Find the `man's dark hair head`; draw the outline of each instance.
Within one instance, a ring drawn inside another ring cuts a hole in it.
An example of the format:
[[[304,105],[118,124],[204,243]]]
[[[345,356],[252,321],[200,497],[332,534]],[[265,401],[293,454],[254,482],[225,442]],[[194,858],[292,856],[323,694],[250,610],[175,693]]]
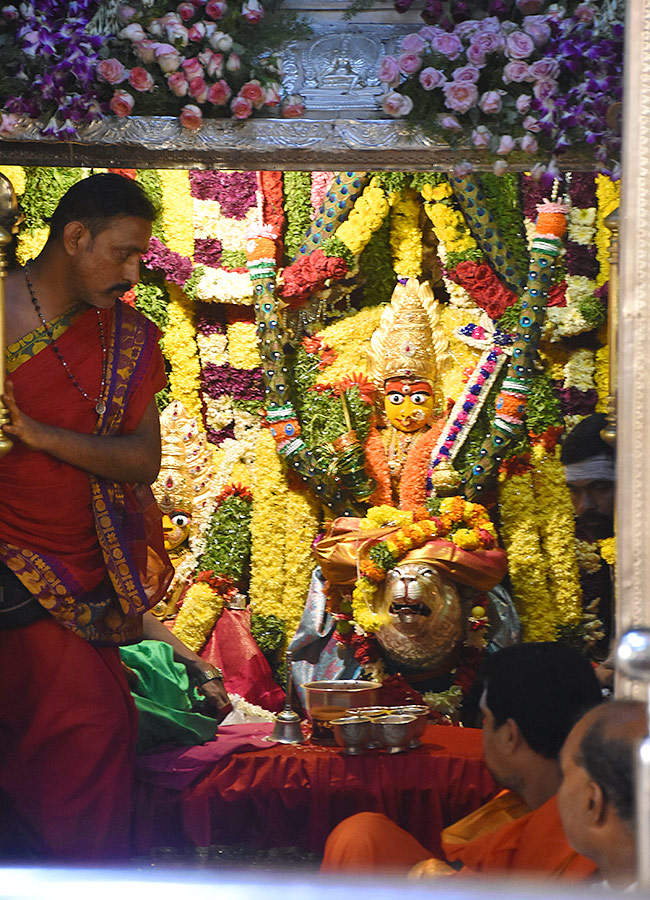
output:
[[[608,419],[604,413],[593,413],[580,421],[564,438],[561,449],[561,461],[564,465],[568,465],[581,462],[592,457],[603,455],[614,456],[614,449],[601,438],[601,433]]]
[[[64,194],[51,218],[50,225],[50,238],[56,240],[60,238],[66,225],[73,221],[80,221],[87,227],[94,239],[106,226],[112,218],[127,216],[141,218],[153,223],[158,211],[142,187],[132,179],[115,173],[106,173],[93,175],[76,183]]]
[[[483,672],[486,689],[486,704],[493,716],[495,727],[500,727],[509,719],[514,720],[526,742],[532,750],[544,757],[556,759],[567,736],[576,721],[590,708],[601,701],[601,690],[591,664],[578,650],[566,644],[555,642],[517,644],[487,656]]]
[[[637,744],[647,730],[645,705],[637,701],[622,701],[609,702],[602,710],[603,715],[598,717],[584,734],[578,750],[576,762],[586,770],[592,780],[599,785],[606,801],[611,803],[622,820],[630,825],[634,823],[635,805],[634,776]]]

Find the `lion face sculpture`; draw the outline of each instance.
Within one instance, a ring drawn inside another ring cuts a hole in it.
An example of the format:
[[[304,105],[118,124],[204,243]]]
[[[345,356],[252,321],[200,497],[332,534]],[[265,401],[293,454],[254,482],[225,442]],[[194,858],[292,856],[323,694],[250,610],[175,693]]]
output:
[[[425,562],[406,562],[392,569],[376,596],[376,611],[390,619],[390,623],[379,629],[376,636],[386,656],[395,663],[417,670],[438,670],[442,673],[446,664],[453,665],[457,647],[463,636],[463,617],[460,599],[456,587]]]

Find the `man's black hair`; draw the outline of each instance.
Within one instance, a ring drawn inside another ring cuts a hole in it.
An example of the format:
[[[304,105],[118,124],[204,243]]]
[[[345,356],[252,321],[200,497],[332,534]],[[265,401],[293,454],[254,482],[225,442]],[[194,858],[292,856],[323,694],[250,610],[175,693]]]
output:
[[[634,821],[635,807],[634,775],[636,755],[636,741],[630,737],[611,733],[611,728],[606,721],[596,720],[583,736],[578,752],[576,761],[586,770],[592,780],[599,785],[606,801],[612,803],[618,814],[626,823],[632,825]],[[638,701],[616,701],[618,714],[628,708],[631,715],[637,713],[639,706]]]
[[[51,218],[50,225],[50,237],[55,240],[60,238],[66,225],[73,221],[80,221],[87,227],[94,238],[106,227],[111,219],[123,216],[137,217],[153,222],[157,214],[156,208],[140,184],[129,178],[115,173],[106,173],[93,175],[76,183],[64,194]]]
[[[579,717],[602,700],[600,687],[590,662],[576,649],[566,644],[555,642],[532,642],[507,647],[487,657],[483,672],[486,689],[486,704],[495,719],[495,727],[500,727],[510,718],[517,724],[523,737],[532,750],[547,758],[556,759],[569,732]]]
[[[561,449],[561,462],[566,465],[581,462],[594,456],[606,454],[605,455],[614,456],[614,448],[603,440],[600,434],[607,422],[607,416],[603,413],[593,413],[580,421],[564,438]]]

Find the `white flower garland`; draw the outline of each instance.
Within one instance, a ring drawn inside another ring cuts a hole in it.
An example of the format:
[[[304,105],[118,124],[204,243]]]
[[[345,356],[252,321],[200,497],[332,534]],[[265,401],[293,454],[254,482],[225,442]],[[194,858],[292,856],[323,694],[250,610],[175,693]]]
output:
[[[196,294],[197,298],[203,301],[252,305],[253,301],[251,281],[249,273],[230,272],[205,266],[204,271],[197,285]]]

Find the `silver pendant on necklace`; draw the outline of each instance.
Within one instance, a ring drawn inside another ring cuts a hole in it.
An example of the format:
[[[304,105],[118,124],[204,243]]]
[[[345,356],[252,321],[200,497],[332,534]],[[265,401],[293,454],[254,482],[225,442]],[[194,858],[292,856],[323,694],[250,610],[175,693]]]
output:
[[[99,417],[106,412],[106,405],[104,401],[100,398],[97,402],[95,406],[95,411]]]

